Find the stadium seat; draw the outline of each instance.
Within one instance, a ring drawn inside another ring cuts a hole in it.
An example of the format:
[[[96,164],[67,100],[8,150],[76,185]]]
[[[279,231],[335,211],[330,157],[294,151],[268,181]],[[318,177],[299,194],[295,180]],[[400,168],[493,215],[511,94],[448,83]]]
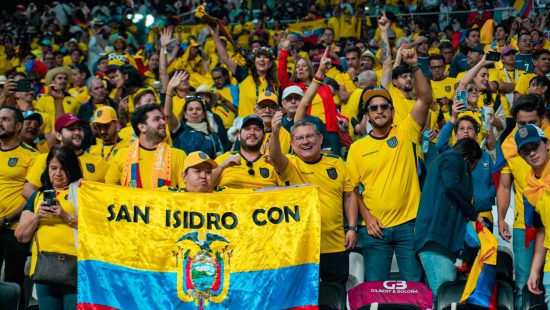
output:
[[[511,254],[506,251],[499,249],[497,253],[497,263],[496,267],[497,273],[497,279],[500,280],[505,281],[509,283],[513,283],[513,259]]]
[[[9,282],[0,282],[0,309],[11,310],[18,310],[19,299],[21,291],[19,285]]]
[[[346,290],[341,284],[332,282],[320,282],[319,287],[319,309],[324,310],[346,309]]]
[[[388,310],[421,310],[418,306],[409,304],[393,304],[395,303],[390,304],[386,304],[372,303],[374,304],[365,305],[357,309],[358,310],[374,310],[378,309],[383,310],[381,309]]]
[[[466,281],[464,280],[460,280],[458,281],[452,281],[444,283],[439,289],[438,292],[437,303],[435,309],[438,310],[449,310],[454,309],[452,305],[459,302],[463,292]],[[499,310],[514,310],[514,297],[513,288],[510,283],[503,281],[498,281],[498,293],[497,302]],[[457,304],[455,309],[479,309],[479,307],[471,306],[472,305]]]
[[[349,257],[349,275],[348,280],[346,286],[346,291],[364,282],[364,262],[361,248],[358,248],[351,251]]]
[[[523,289],[523,310],[542,310],[547,309],[544,299],[544,294],[538,295],[531,293],[527,287],[526,285]],[[540,289],[544,291],[544,287],[540,284]]]

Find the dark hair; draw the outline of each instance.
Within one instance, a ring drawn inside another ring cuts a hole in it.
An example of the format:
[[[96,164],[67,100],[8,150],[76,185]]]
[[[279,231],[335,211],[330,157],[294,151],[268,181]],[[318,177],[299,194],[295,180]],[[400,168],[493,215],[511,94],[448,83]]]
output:
[[[127,75],[128,78],[125,81],[123,87],[124,89],[123,96],[127,96],[130,92],[134,91],[134,88],[143,88],[144,86],[142,77],[138,71],[137,70],[137,69],[130,65],[122,65],[124,66],[120,66],[117,70],[121,72],[122,75]]]
[[[439,54],[434,54],[436,55],[431,55],[429,58],[429,63],[433,60],[440,60],[444,62],[445,62],[445,60],[443,56]]]
[[[53,146],[50,150],[46,159],[46,167],[41,176],[41,180],[42,186],[41,190],[53,189],[53,185],[50,179],[49,174],[49,169],[50,163],[53,158],[57,159],[65,173],[66,173],[70,183],[74,182],[82,178],[83,178],[83,174],[78,157],[74,151],[71,147],[60,144]]]
[[[548,49],[543,49],[541,50],[535,50],[533,53],[533,61],[538,60],[541,56],[546,54],[550,54],[550,51],[546,50]]]
[[[207,116],[207,112],[208,113],[206,105],[204,101],[195,97],[195,98],[188,100],[185,101],[181,114],[181,115],[178,116],[178,118],[184,121],[188,121],[185,118],[185,113],[188,106],[191,102],[199,102],[203,110],[203,121],[207,123],[208,126]],[[210,131],[210,128],[208,128],[208,131]]]
[[[71,64],[71,69],[75,69],[79,71],[79,73],[84,73],[85,75],[85,79],[88,79],[91,75],[91,74],[87,66],[88,65],[82,64],[73,64],[72,66]]]
[[[455,133],[458,131],[459,125],[461,122],[466,121],[471,122],[477,134],[478,133],[481,131],[480,125],[472,116],[466,115],[461,117],[456,121],[454,129]]]
[[[23,113],[21,111],[18,107],[9,105],[5,105],[1,107],[0,110],[7,109],[12,111],[14,115],[15,122],[18,123],[22,123],[24,119]]]
[[[525,32],[521,33],[520,31],[520,34],[518,36],[518,42],[520,41],[522,36],[526,35],[530,36],[530,32]]]
[[[152,94],[154,97],[156,93],[153,89],[147,89],[140,92],[134,98],[134,104],[138,103],[145,94]]]
[[[140,135],[140,130],[139,132],[138,124],[144,124],[148,118],[147,113],[156,110],[160,111],[162,114],[162,110],[159,104],[145,104],[134,111],[131,116],[131,121],[132,127],[137,137],[138,136]]]
[[[543,87],[546,86],[547,88],[546,92],[544,93],[544,97],[546,105],[550,104],[550,81],[546,76],[542,75],[537,75],[529,81],[529,85],[531,85],[531,83],[535,83],[535,86],[539,87]]]
[[[472,32],[476,32],[480,33],[480,29],[478,28],[469,28],[466,32],[466,37],[469,37]]]
[[[466,137],[456,142],[454,149],[460,153],[468,165],[480,159],[482,155],[481,149],[478,143],[473,139]]]
[[[537,32],[537,33],[540,37],[544,38],[544,36],[543,32],[539,31],[541,30],[536,29],[532,29],[530,32],[530,33]]]
[[[494,33],[493,31],[494,34],[498,28],[503,28],[504,32],[507,34],[509,34],[509,30],[507,29],[509,29],[506,25],[501,23],[501,24],[496,25],[494,29]]]
[[[325,32],[326,31],[328,30],[332,32],[333,36],[335,35],[335,32],[333,28],[329,27],[325,28]]]
[[[225,78],[228,79],[229,77],[229,73],[227,69],[223,67],[219,66],[220,67],[214,67],[216,68],[212,69],[211,73],[218,72]]]
[[[442,42],[441,42],[439,49],[441,50],[442,49],[451,49],[451,50],[453,49],[452,44],[446,41]]]
[[[360,57],[361,56],[361,52],[359,48],[355,46],[351,47],[350,47],[345,50],[344,55],[346,55],[350,53],[354,53],[353,52],[357,53],[357,57]]]
[[[546,111],[544,101],[542,97],[536,94],[525,94],[527,95],[522,95],[515,101],[511,110],[511,114],[515,120],[519,111],[530,112],[537,111],[537,115],[540,117],[543,117]]]

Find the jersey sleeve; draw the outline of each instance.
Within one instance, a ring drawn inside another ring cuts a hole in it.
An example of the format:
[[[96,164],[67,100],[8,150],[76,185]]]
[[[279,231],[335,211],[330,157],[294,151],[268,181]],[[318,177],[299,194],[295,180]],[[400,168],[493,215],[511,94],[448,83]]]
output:
[[[39,156],[34,162],[27,175],[26,180],[32,185],[38,188],[40,188],[42,185],[41,181],[41,177],[46,168],[46,157],[44,153],[43,155]]]

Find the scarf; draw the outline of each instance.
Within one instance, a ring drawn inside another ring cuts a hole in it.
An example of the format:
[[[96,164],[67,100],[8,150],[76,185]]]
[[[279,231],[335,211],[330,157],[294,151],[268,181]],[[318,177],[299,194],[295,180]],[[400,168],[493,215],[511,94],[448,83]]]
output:
[[[151,177],[151,188],[158,188],[164,186],[170,186],[171,178],[171,154],[170,147],[166,142],[162,141],[156,146],[155,162],[152,167],[144,167],[144,169],[153,169]],[[143,188],[143,182],[140,175],[140,168],[139,155],[140,149],[139,140],[137,140],[129,147],[125,164],[123,168],[123,185],[128,187]]]
[[[525,240],[525,247],[527,248],[530,242],[536,239],[536,230],[534,226],[533,221],[535,211],[535,207],[539,201],[543,198],[545,191],[550,193],[550,163],[546,167],[543,171],[541,178],[537,179],[534,174],[533,170],[530,171],[526,179],[527,183],[523,190],[524,214],[525,227],[526,231]]]
[[[193,130],[204,133],[205,135],[209,135],[210,133],[209,134],[207,123],[203,121],[203,122],[197,124],[195,123],[186,122],[186,125],[192,128]]]

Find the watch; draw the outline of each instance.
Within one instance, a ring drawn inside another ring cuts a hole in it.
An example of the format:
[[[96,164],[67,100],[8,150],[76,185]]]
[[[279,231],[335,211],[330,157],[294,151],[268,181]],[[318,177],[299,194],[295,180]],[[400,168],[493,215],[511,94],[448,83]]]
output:
[[[9,227],[11,224],[10,220],[6,217],[3,219],[3,226],[5,227]]]
[[[357,232],[358,231],[358,227],[356,226],[349,226],[348,230],[349,230]]]

